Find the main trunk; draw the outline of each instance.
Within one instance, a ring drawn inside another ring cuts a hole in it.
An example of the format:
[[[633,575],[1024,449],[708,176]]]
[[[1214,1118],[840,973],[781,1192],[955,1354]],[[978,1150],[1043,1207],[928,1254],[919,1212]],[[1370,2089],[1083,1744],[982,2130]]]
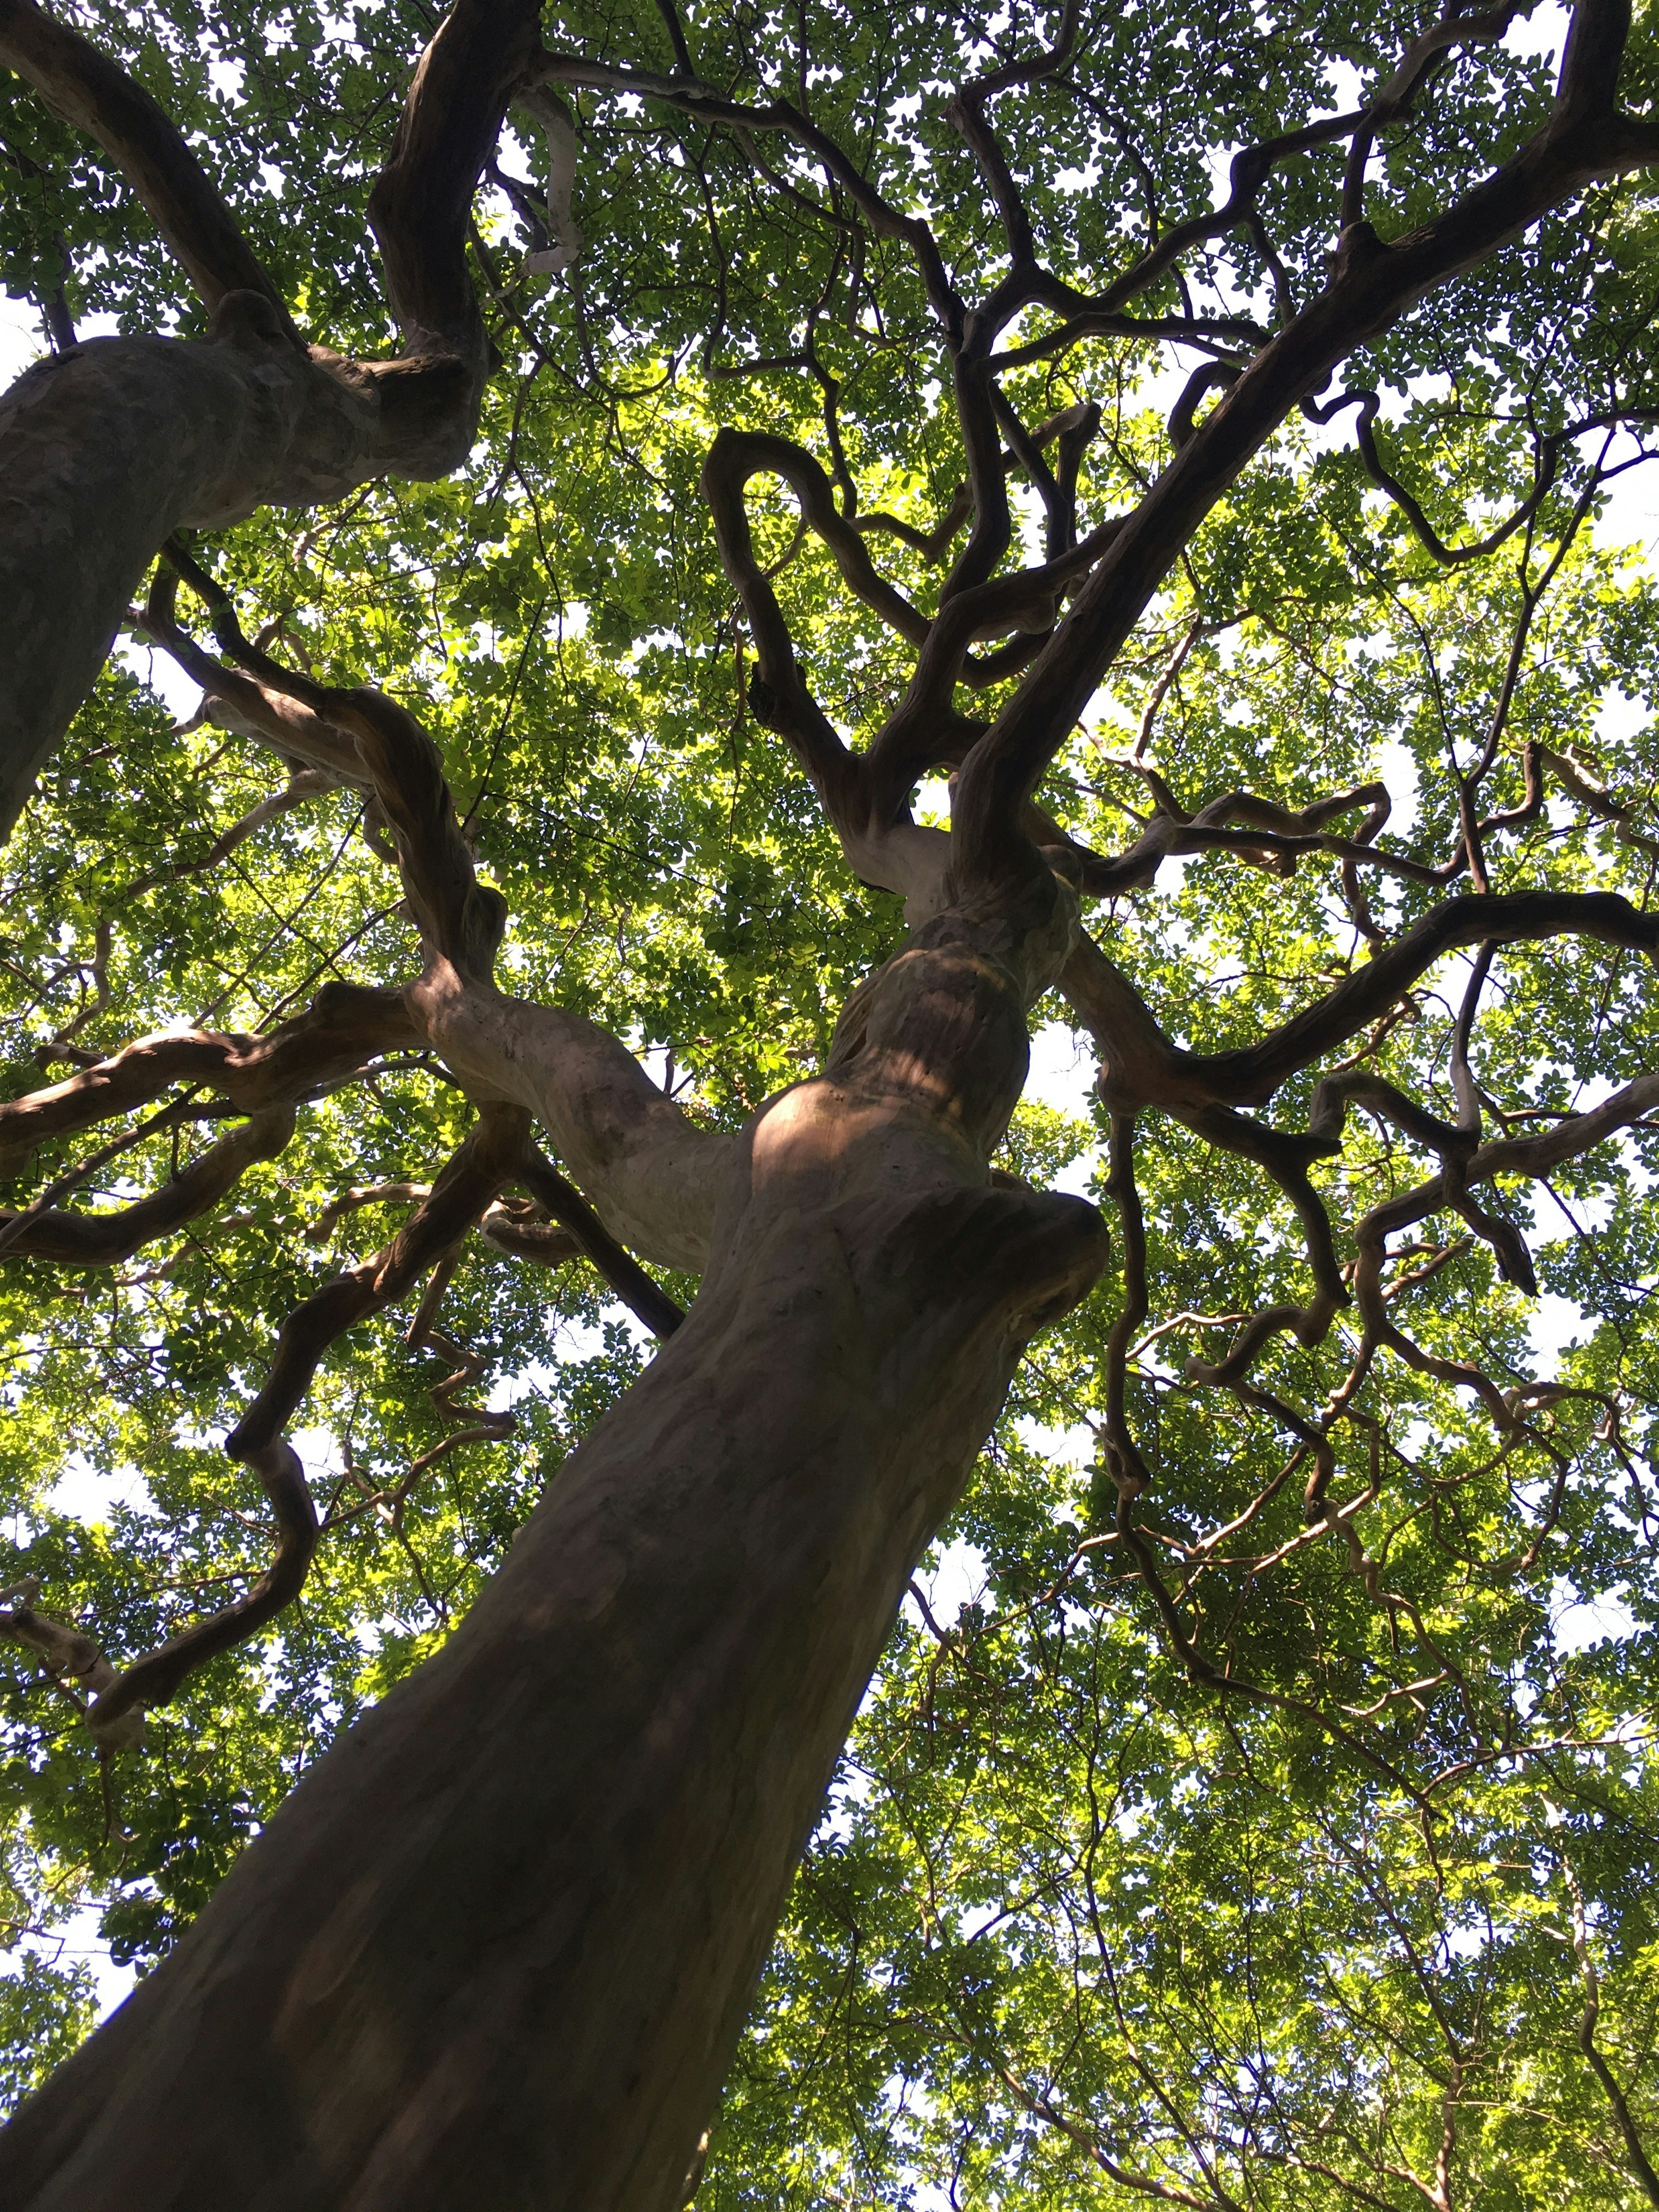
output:
[[[786,1095],[757,1116],[733,1170],[702,1295],[646,1376],[568,1462],[462,1629],[310,1772],[173,1955],[0,2138],[0,2199],[17,2212],[435,2212],[486,2203],[495,2212],[673,2212],[839,1747],[918,1556],[958,1494],[1025,1341],[1085,1290],[1103,1261],[1104,1233],[1093,1207],[989,1179],[983,1139],[1018,1095],[1030,980],[946,916],[854,1002],[830,1075]]]

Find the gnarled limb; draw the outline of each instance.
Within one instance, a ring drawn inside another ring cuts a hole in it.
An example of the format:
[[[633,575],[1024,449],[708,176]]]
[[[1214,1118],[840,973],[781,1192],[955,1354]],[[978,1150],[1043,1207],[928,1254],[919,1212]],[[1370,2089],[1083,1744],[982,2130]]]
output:
[[[1182,1113],[1212,1106],[1264,1106],[1288,1078],[1360,1033],[1385,1014],[1428,969],[1447,952],[1478,944],[1540,941],[1558,935],[1579,935],[1659,957],[1659,922],[1617,894],[1539,891],[1455,896],[1431,910],[1318,1001],[1255,1043],[1206,1055],[1173,1046],[1134,988],[1085,935],[1072,953],[1060,979],[1061,988],[1103,1049],[1101,1095],[1129,1110],[1153,1104]]]
[[[479,1234],[489,1243],[507,1255],[547,1267],[556,1267],[581,1255],[581,1246],[570,1231],[544,1218],[546,1210],[531,1200],[499,1200],[488,1209],[479,1222]]]
[[[88,1724],[101,1727],[133,1709],[164,1704],[204,1661],[242,1642],[289,1604],[302,1585],[320,1530],[301,1462],[280,1433],[297,1410],[326,1349],[345,1330],[401,1298],[421,1275],[437,1264],[480,1217],[513,1172],[528,1129],[526,1116],[510,1107],[488,1107],[404,1230],[375,1257],[325,1285],[284,1322],[268,1380],[224,1444],[228,1455],[252,1468],[265,1490],[276,1520],[278,1541],[273,1563],[241,1597],[127,1667],[88,1711]]]
[[[332,981],[322,987],[310,1009],[264,1036],[218,1035],[209,1032],[164,1032],[137,1042],[63,1081],[0,1104],[0,1161],[15,1175],[34,1146],[47,1138],[70,1134],[147,1103],[177,1084],[210,1085],[241,1112],[295,1101],[366,1064],[387,1049],[420,1042],[420,1030],[397,991]]]
[[[35,1609],[40,1589],[38,1578],[27,1577],[0,1591],[0,1632],[38,1653],[64,1691],[82,1708],[117,1680],[115,1669],[92,1638]],[[100,1754],[137,1747],[143,1739],[143,1713],[130,1712],[108,1721],[88,1724]]]
[[[385,258],[390,298],[411,350],[399,361],[365,363],[300,346],[285,310],[182,139],[153,101],[93,47],[25,0],[3,0],[0,53],[57,106],[93,131],[138,188],[214,313],[206,343],[145,337],[97,339],[28,370],[0,404],[0,835],[9,830],[40,769],[106,655],[119,617],[149,560],[179,525],[220,526],[264,503],[305,504],[335,498],[377,475],[446,475],[469,449],[490,356],[466,276],[463,249],[471,193],[535,41],[534,0],[459,0],[423,56],[372,211]]]
[[[276,1158],[291,1140],[295,1122],[294,1106],[285,1103],[256,1110],[241,1129],[216,1143],[189,1167],[146,1198],[106,1213],[70,1213],[53,1206],[33,1218],[0,1209],[0,1250],[70,1265],[111,1267],[130,1257],[143,1245],[173,1232],[216,1204],[254,1162]]]
[[[1409,882],[1437,884],[1451,880],[1463,864],[1461,857],[1444,871],[1376,848],[1372,842],[1388,818],[1391,801],[1385,786],[1374,781],[1291,811],[1246,791],[1227,793],[1190,816],[1177,805],[1161,776],[1138,758],[1127,763],[1146,780],[1156,797],[1156,811],[1139,837],[1123,854],[1108,858],[1079,843],[1039,811],[1028,807],[1026,819],[1041,826],[1042,843],[1060,846],[1077,856],[1079,886],[1089,896],[1110,896],[1152,885],[1164,858],[1212,850],[1232,851],[1245,860],[1290,873],[1304,855],[1327,854],[1351,865],[1367,864]],[[1355,838],[1342,838],[1323,831],[1322,824],[1364,805],[1370,811]],[[1229,826],[1238,820],[1253,826],[1245,832]]]
[[[1017,814],[1194,529],[1285,416],[1363,339],[1389,326],[1420,297],[1493,251],[1589,182],[1659,161],[1659,135],[1648,122],[1619,112],[1613,99],[1617,65],[1605,66],[1605,53],[1621,52],[1629,19],[1622,0],[1579,0],[1553,117],[1517,155],[1449,207],[1390,245],[1362,227],[1345,240],[1327,288],[1258,354],[1221,403],[1212,410],[1119,533],[1079,592],[1066,624],[1045,648],[961,774],[955,817],[963,864],[975,869],[1005,865],[1010,841],[1020,837]]]
[[[1297,1136],[1270,1128],[1222,1106],[1213,1104],[1199,1114],[1182,1116],[1207,1141],[1261,1164],[1289,1198],[1300,1219],[1315,1285],[1314,1297],[1304,1306],[1285,1302],[1255,1313],[1242,1328],[1224,1359],[1214,1364],[1189,1359],[1187,1372],[1197,1382],[1231,1385],[1242,1381],[1272,1335],[1289,1330],[1306,1347],[1319,1343],[1348,1297],[1336,1259],[1328,1214],[1307,1175],[1309,1159],[1339,1149],[1333,1139]]]
[[[498,894],[478,884],[435,747],[410,714],[375,691],[328,692],[325,702],[331,719],[356,736],[362,764],[395,837],[409,902],[422,932],[428,966],[404,999],[420,1034],[480,1098],[510,1100],[534,1114],[549,1131],[557,1152],[619,1243],[663,1265],[701,1271],[734,1139],[696,1129],[618,1040],[576,1013],[506,997],[489,976],[506,912]]]

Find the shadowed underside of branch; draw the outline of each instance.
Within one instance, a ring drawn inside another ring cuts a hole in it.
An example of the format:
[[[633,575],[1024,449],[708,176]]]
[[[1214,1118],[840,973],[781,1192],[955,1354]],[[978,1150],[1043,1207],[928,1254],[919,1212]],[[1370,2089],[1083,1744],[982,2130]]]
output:
[[[96,676],[131,592],[154,555],[180,525],[224,523],[268,502],[302,505],[337,497],[377,476],[442,477],[465,459],[493,358],[465,265],[466,227],[474,189],[535,42],[532,0],[460,0],[420,58],[396,139],[369,204],[392,312],[410,349],[397,360],[356,362],[301,341],[284,302],[183,137],[155,100],[88,40],[28,0],[0,5],[0,57],[60,115],[94,139],[124,176],[179,262],[210,319],[206,340],[95,339],[29,369],[0,404],[0,830],[9,834],[42,765]]]

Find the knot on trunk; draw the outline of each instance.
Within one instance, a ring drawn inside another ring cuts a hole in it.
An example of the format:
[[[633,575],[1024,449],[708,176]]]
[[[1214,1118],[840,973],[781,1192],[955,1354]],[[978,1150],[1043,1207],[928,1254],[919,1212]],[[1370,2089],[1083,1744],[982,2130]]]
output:
[[[293,330],[283,313],[264,294],[248,289],[228,291],[217,303],[208,325],[208,342],[245,355],[292,354],[295,343]]]

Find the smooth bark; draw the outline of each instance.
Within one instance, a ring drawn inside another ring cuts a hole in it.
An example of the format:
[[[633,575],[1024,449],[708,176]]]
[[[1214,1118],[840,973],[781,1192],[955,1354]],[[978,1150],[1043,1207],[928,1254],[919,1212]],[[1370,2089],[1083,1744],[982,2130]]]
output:
[[[465,260],[465,229],[474,187],[537,40],[535,0],[459,0],[421,56],[394,144],[369,202],[392,313],[408,351],[398,359],[356,362],[301,342],[277,292],[184,139],[154,100],[84,39],[25,0],[0,0],[0,64],[16,70],[55,110],[96,139],[141,199],[212,315],[206,343],[149,337],[94,339],[34,366],[0,400],[0,841],[9,835],[43,765],[100,668],[147,565],[179,526],[221,527],[267,504],[306,506],[341,497],[374,477],[441,477],[462,465],[473,442],[483,390],[493,362]]]
[[[799,1855],[915,1559],[958,1495],[1025,1341],[1084,1293],[1104,1260],[1105,1232],[1092,1206],[991,1181],[985,1157],[1024,1080],[1025,1007],[1066,951],[1073,911],[1053,887],[1029,886],[1021,916],[957,909],[932,921],[854,1002],[825,1075],[771,1102],[744,1133],[726,1183],[702,1296],[645,1376],[574,1454],[459,1633],[313,1768],[171,1957],[0,2138],[0,2198],[20,2212],[434,2212],[477,2202],[505,2212],[675,2212]]]

